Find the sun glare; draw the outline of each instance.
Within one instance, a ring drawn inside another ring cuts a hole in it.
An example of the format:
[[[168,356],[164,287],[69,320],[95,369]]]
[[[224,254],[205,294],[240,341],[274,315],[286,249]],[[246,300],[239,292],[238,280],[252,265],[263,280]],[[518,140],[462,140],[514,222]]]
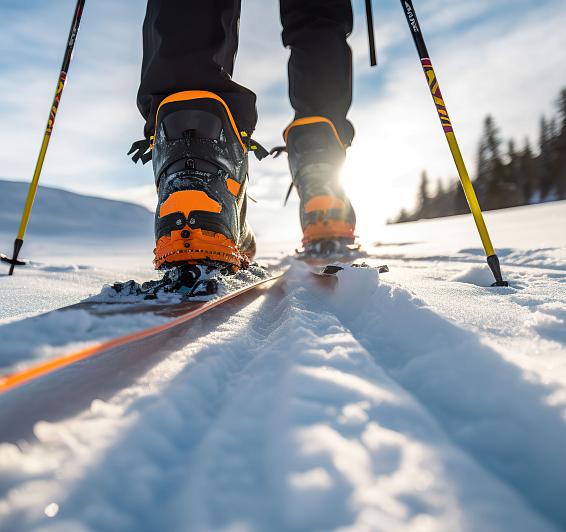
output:
[[[381,227],[385,224],[387,219],[393,217],[407,202],[406,194],[395,186],[395,178],[398,172],[387,163],[389,158],[385,157],[376,165],[376,155],[367,142],[362,141],[348,150],[348,155],[342,173],[342,181],[345,189],[356,211],[357,221],[357,233],[363,241],[377,238]]]

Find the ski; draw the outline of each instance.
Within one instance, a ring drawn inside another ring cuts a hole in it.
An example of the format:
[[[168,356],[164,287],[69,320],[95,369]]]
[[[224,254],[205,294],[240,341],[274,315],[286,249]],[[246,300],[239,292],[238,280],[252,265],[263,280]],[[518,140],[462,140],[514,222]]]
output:
[[[375,266],[371,266],[364,262],[363,259],[375,258],[363,249],[360,244],[349,244],[345,245],[339,241],[325,242],[325,246],[300,250],[296,250],[295,258],[299,261],[305,263],[310,270],[311,273],[320,279],[333,282],[337,280],[337,274],[346,267],[363,268],[372,268],[377,270],[380,274],[389,272],[389,268],[386,264]]]
[[[132,349],[141,342],[175,329],[199,316],[246,294],[258,296],[277,282],[284,274],[286,270],[280,267],[268,268],[255,267],[254,273],[243,270],[233,275],[210,275],[191,286],[180,287],[170,283],[171,290],[156,291],[157,284],[162,290],[164,286],[162,281],[152,281],[141,286],[133,281],[118,283],[106,289],[98,296],[51,312],[63,312],[77,310],[84,310],[93,315],[109,317],[143,313],[154,314],[168,319],[164,323],[100,342],[80,350],[38,363],[30,367],[0,377],[0,396],[17,388],[34,382],[48,375],[84,360],[106,354],[119,348]]]

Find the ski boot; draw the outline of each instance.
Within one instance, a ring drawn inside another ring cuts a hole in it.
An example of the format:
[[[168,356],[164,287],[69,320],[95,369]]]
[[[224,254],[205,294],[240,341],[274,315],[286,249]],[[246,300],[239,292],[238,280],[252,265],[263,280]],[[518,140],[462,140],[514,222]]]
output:
[[[309,117],[296,120],[289,125],[284,133],[293,185],[297,190],[300,200],[300,219],[303,232],[303,253],[307,256],[326,256],[346,254],[350,249],[354,248],[355,238],[354,234],[356,219],[353,208],[340,183],[340,172],[345,159],[346,147],[340,139],[333,123],[324,117]]]
[[[247,151],[250,146],[247,135],[240,132],[226,103],[216,94],[205,91],[186,91],[173,94],[163,100],[158,108],[151,155],[158,195],[158,202],[155,219],[155,237],[154,264],[156,269],[178,268],[187,265],[215,265],[233,272],[246,267],[255,254],[255,237],[246,220],[248,171]]]

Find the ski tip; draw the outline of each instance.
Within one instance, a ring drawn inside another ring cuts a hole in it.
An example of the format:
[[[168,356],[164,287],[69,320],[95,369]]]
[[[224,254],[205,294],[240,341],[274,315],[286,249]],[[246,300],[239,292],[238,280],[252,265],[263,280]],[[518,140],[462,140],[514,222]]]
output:
[[[386,265],[372,266],[364,262],[362,263],[353,263],[348,266],[354,268],[359,268],[372,269],[377,270],[380,274],[389,272],[389,267]],[[345,265],[332,264],[328,264],[322,269],[320,273],[327,275],[335,275],[339,272],[345,269]]]
[[[334,275],[340,271],[342,271],[344,268],[340,266],[336,265],[328,265],[323,268],[323,269],[321,273],[323,274],[330,275]]]

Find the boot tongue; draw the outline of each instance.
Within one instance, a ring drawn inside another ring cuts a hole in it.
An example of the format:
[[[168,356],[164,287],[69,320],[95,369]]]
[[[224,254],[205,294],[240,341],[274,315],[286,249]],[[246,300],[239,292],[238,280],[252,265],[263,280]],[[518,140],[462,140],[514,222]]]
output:
[[[219,140],[223,137],[223,126],[221,118],[212,113],[195,109],[180,109],[163,117],[163,125],[167,139],[172,140],[186,138],[187,134],[191,137],[195,137]]]
[[[313,134],[309,131],[302,132],[298,131],[294,139],[290,133],[290,143],[293,147],[293,149],[300,153],[317,152],[323,153],[329,149],[329,140],[325,134]]]

